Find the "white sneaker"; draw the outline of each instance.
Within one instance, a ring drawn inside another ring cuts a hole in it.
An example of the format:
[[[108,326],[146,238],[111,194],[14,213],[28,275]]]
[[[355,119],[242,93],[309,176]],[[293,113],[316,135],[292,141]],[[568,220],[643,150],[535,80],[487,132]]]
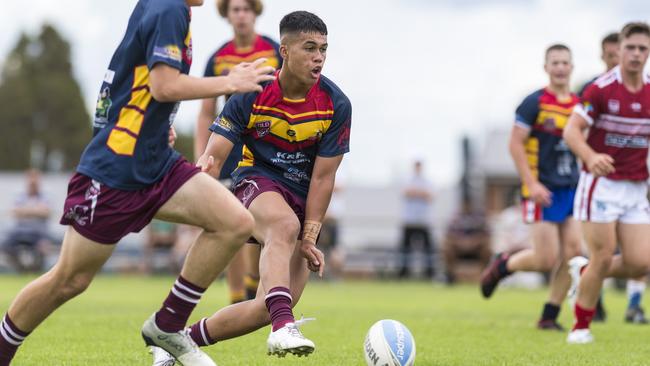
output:
[[[595,340],[589,329],[578,329],[570,332],[567,338],[567,343],[572,344],[584,344],[591,343]]]
[[[151,346],[149,351],[153,358],[153,362],[152,366],[173,366],[177,363],[174,357],[162,348],[154,346]]]
[[[161,348],[168,353],[184,366],[216,366],[216,364],[209,356],[199,349],[199,348],[189,335],[189,329],[185,329],[174,333],[168,333],[159,329],[155,322],[155,314],[144,322],[142,329],[142,336],[145,342],[149,346],[155,346]]]
[[[578,291],[581,275],[582,268],[586,266],[589,261],[587,258],[581,256],[577,256],[570,259],[568,263],[569,269],[569,273],[571,277],[571,286],[567,294],[568,300],[572,308],[574,307],[577,299]]]
[[[299,356],[307,356],[315,351],[315,344],[310,340],[303,336],[298,327],[306,322],[315,319],[311,318],[297,320],[293,323],[288,323],[283,327],[273,332],[271,332],[267,340],[268,355],[276,355],[279,357],[284,357],[288,353],[289,353]]]

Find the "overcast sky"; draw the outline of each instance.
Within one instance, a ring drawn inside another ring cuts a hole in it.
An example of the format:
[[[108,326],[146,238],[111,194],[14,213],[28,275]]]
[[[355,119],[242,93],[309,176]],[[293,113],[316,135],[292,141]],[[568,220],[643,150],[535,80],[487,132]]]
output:
[[[292,10],[310,10],[322,16],[330,31],[328,57],[323,73],[336,82],[349,97],[353,105],[352,152],[346,157],[345,172],[348,181],[366,184],[385,184],[397,179],[407,171],[413,157],[425,159],[427,173],[439,186],[456,182],[460,172],[460,137],[467,133],[478,141],[489,129],[510,127],[515,107],[525,95],[544,85],[547,80],[542,68],[544,48],[553,43],[564,42],[573,49],[576,68],[573,80],[575,85],[604,70],[599,58],[600,39],[608,32],[617,30],[626,22],[647,14],[647,2],[642,0],[536,0],[346,0],[265,0],[265,13],[258,19],[258,32],[277,38],[279,19]],[[122,37],[136,0],[33,0],[27,3],[4,2],[0,18],[0,60],[13,47],[21,30],[35,34],[44,20],[53,23],[72,44],[75,73],[81,85],[89,111],[93,108],[100,83],[111,56]],[[210,54],[232,35],[229,25],[217,16],[214,1],[206,0],[204,6],[193,10],[194,63],[190,74],[201,75]],[[199,108],[199,102],[183,102],[176,123],[178,129],[192,130]]]

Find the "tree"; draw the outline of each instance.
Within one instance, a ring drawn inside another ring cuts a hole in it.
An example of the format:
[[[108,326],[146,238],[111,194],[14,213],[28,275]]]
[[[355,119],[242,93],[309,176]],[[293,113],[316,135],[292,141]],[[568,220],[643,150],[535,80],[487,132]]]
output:
[[[0,126],[3,132],[0,136],[0,170],[22,170],[31,166],[45,170],[72,169],[77,163],[80,155],[91,135],[90,117],[86,111],[80,88],[73,76],[69,43],[63,39],[53,26],[45,24],[36,39],[21,33],[16,45],[9,55],[2,71],[2,80],[0,84]]]

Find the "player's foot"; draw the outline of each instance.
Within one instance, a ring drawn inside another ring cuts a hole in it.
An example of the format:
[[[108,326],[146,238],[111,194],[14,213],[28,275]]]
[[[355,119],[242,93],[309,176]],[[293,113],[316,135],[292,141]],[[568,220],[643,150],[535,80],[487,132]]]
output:
[[[153,358],[153,362],[152,366],[173,366],[177,363],[174,357],[166,351],[159,347],[151,346],[149,351]]]
[[[577,299],[577,294],[581,276],[582,270],[588,263],[588,259],[581,256],[577,256],[570,259],[568,263],[569,265],[569,273],[571,277],[571,286],[568,292],[567,296],[571,307],[574,307],[575,303]]]
[[[592,320],[594,322],[605,322],[606,320],[607,314],[605,309],[602,303],[602,294],[596,305],[596,311]]]
[[[488,265],[484,270],[481,275],[481,290],[483,297],[490,298],[493,293],[501,280],[507,276],[507,274],[503,274],[501,268],[509,258],[509,254],[505,253],[497,253],[492,259]]]
[[[575,329],[577,330],[572,330],[569,334],[567,338],[567,343],[572,344],[584,344],[591,343],[595,340],[589,329]]]
[[[628,308],[626,311],[625,318],[625,322],[629,323],[638,324],[648,324],[648,321],[645,315],[643,308],[639,307],[636,307],[632,308]]]
[[[179,362],[184,366],[217,366],[210,357],[202,351],[199,348],[189,335],[189,330],[185,329],[174,333],[168,333],[159,329],[155,322],[155,314],[145,321],[142,330],[142,336],[145,342],[149,346],[155,346],[161,348],[173,356]]]
[[[539,320],[537,324],[537,328],[541,330],[553,330],[563,332],[565,331],[565,328],[561,325],[555,320],[547,319],[549,320]]]
[[[284,357],[288,353],[289,353],[299,356],[307,356],[315,351],[315,344],[310,340],[303,336],[298,327],[308,321],[313,320],[313,318],[299,319],[294,323],[288,323],[283,327],[273,332],[271,332],[267,340],[268,355],[276,355],[279,357]]]

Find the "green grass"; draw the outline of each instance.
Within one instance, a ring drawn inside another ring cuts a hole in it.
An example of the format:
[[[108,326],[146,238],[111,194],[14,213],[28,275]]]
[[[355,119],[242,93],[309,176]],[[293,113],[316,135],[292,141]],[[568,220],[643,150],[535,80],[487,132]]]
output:
[[[607,323],[593,325],[597,343],[584,346],[567,345],[563,333],[536,331],[534,325],[546,295],[544,291],[500,289],[491,301],[484,301],[475,287],[450,288],[423,283],[382,283],[376,282],[310,283],[295,313],[319,318],[302,329],[317,345],[317,351],[306,360],[290,357],[283,359],[269,358],[265,353],[266,328],[247,336],[212,346],[206,350],[221,366],[238,365],[364,365],[362,345],[366,331],[376,320],[387,318],[398,319],[408,326],[416,339],[417,351],[416,365],[650,365],[649,327],[628,325],[621,322],[626,300],[624,295],[610,290],[605,297],[610,317]],[[31,335],[22,347],[13,365],[17,366],[100,365],[150,365],[150,358],[139,336],[140,325],[157,308],[169,289],[173,278],[161,277],[149,278],[141,277],[103,276],[98,278],[88,291],[59,310]],[[205,295],[192,320],[211,313],[226,304],[226,292],[223,283],[216,283]],[[26,277],[0,276],[0,311],[5,312],[11,299],[31,278]],[[570,326],[571,314],[566,305],[560,318],[563,325]]]

